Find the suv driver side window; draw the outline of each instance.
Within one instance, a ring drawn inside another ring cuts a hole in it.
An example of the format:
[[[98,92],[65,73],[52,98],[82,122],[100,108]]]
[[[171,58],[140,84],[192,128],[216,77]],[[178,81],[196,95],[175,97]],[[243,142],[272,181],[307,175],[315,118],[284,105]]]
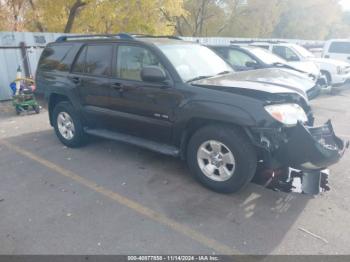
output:
[[[118,47],[117,58],[117,77],[123,79],[129,80],[142,81],[141,76],[141,71],[143,67],[148,66],[157,66],[164,69],[155,55],[154,55],[148,50],[142,47],[134,46],[122,46],[122,45]]]
[[[273,53],[274,53],[279,56],[283,58],[288,61],[297,61],[299,60],[298,56],[294,51],[287,47],[283,46],[273,46]]]
[[[227,59],[230,64],[235,66],[246,67],[248,63],[256,64],[258,62],[255,60],[247,54],[241,51],[231,49],[233,50],[229,50]]]

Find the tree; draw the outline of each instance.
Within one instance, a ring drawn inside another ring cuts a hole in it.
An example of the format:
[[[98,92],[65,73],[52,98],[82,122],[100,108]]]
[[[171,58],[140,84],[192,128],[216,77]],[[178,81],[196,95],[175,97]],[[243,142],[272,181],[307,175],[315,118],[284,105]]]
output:
[[[40,20],[40,18],[36,8],[36,5],[33,0],[29,0],[29,4],[31,8],[34,20],[35,27],[36,27],[39,32],[43,32],[44,31],[44,27]]]
[[[7,21],[7,26],[8,26],[7,30],[12,31],[19,31],[23,30],[24,27],[23,14],[25,12],[27,5],[27,1],[25,0],[4,0],[2,5],[2,9],[7,11],[3,11],[4,13],[7,17],[3,20],[1,21]]]
[[[339,0],[305,0],[301,1],[291,0],[54,0],[0,0],[0,18],[2,22],[0,26],[0,30],[19,31],[24,30],[45,32],[106,33],[127,32],[153,34],[160,35],[175,34],[187,36],[216,36],[286,38],[322,39],[329,37],[348,37],[350,30],[350,15],[343,12],[339,4]]]
[[[74,22],[79,13],[88,3],[87,1],[77,0],[56,0],[53,4],[52,0],[29,0],[30,8],[26,13],[25,17],[28,24],[27,28],[32,31],[42,31],[59,32],[63,32],[67,33],[71,32],[74,26]]]
[[[244,2],[242,1],[234,1],[230,6],[231,13],[227,22],[227,26],[222,31],[222,33],[230,35],[237,37],[270,37],[275,27],[279,21],[280,16],[282,8],[282,0],[249,0]]]
[[[314,39],[323,39],[327,37],[333,25],[337,23],[342,15],[342,11],[338,0],[305,0],[301,1],[289,0],[285,0],[285,5],[278,24],[272,34],[272,36],[282,38],[291,38]]]
[[[89,4],[89,7],[84,9],[79,16],[79,20],[76,25],[75,30],[85,32],[99,32],[104,33],[127,32],[153,34],[173,34],[175,30],[176,24],[173,19],[174,17],[184,15],[183,0],[102,0]]]
[[[343,15],[339,21],[333,24],[327,38],[349,38],[350,36],[350,12],[344,12]]]
[[[7,22],[8,20],[7,18],[9,14],[8,13],[7,9],[5,7],[4,3],[0,0],[0,21],[3,21],[0,24],[0,31],[2,31],[7,30],[8,26]]]
[[[181,15],[184,11],[182,6],[183,0],[56,0],[54,6],[51,0],[31,0],[32,4],[30,10],[27,14],[28,28],[32,30],[57,32],[96,33],[112,33],[124,31],[124,32],[147,33],[152,34],[156,33],[161,34],[173,34],[175,29],[175,24],[168,20],[165,15],[172,17]]]
[[[70,33],[72,29],[75,18],[80,10],[84,7],[87,3],[80,0],[76,0],[72,6],[71,7],[69,11],[69,13],[66,25],[64,31],[64,33]]]
[[[202,36],[215,35],[216,28],[220,26],[224,21],[223,19],[225,15],[223,8],[219,5],[224,1],[212,0],[185,0],[184,7],[187,12],[179,16],[175,17],[176,25],[176,29],[177,33],[181,35],[198,36]]]

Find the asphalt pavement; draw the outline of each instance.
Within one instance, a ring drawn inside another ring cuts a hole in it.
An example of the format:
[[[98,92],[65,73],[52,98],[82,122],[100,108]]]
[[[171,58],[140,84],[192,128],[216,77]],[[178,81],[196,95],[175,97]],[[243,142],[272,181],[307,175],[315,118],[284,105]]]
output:
[[[252,183],[240,194],[224,195],[209,191],[193,180],[185,163],[180,160],[121,143],[100,139],[93,139],[84,147],[77,149],[67,148],[59,142],[48,122],[47,112],[16,116],[9,103],[0,103],[0,254],[225,254],[350,254],[350,202],[349,196],[350,176],[349,151],[340,162],[331,168],[330,185],[332,190],[315,197],[293,193],[275,192]],[[350,89],[334,95],[323,95],[312,101],[317,123],[321,124],[329,119],[333,120],[336,133],[342,138],[350,140]]]

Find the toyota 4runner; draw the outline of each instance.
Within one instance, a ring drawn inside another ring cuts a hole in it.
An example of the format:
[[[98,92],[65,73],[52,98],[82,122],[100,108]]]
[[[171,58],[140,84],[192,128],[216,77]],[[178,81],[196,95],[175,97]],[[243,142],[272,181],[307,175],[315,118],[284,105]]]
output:
[[[278,75],[270,73],[270,69],[242,72],[234,72],[229,65],[211,50],[198,44],[165,37],[132,36],[127,34],[114,35],[62,36],[53,43],[48,44],[41,56],[36,74],[37,92],[44,94],[48,104],[49,119],[60,141],[70,147],[77,147],[85,143],[87,135],[92,135],[129,143],[155,151],[187,160],[190,170],[201,183],[209,188],[218,192],[236,192],[250,182],[255,174],[258,166],[268,170],[289,167],[301,170],[321,170],[337,162],[341,157],[346,147],[345,143],[335,135],[329,121],[322,127],[312,127],[314,119],[305,92],[299,89],[286,88],[278,81],[274,81]]]

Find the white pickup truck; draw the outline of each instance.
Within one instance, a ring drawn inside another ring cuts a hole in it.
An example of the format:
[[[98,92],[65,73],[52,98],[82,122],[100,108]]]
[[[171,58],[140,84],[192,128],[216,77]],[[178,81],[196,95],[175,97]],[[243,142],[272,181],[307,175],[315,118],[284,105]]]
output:
[[[337,86],[341,86],[349,82],[350,82],[350,64],[346,62],[333,59],[321,58],[316,58],[313,54],[303,47],[299,45],[291,43],[283,42],[252,42],[251,45],[261,47],[266,49],[290,62],[291,64],[295,63],[296,64],[307,61],[313,62],[318,65],[320,69],[322,74],[326,77],[328,85]]]
[[[350,63],[350,39],[331,39],[327,41],[326,42],[323,49],[322,57],[327,59],[329,58],[339,60]]]

